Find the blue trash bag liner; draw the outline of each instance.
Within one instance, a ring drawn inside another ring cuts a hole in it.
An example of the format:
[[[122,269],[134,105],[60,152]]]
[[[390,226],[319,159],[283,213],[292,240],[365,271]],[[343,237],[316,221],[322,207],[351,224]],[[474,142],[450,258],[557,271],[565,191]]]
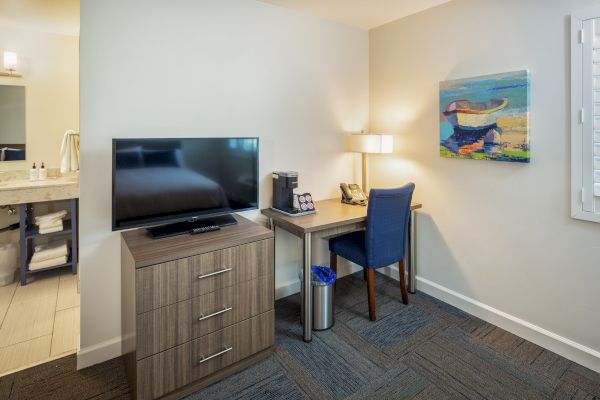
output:
[[[314,286],[325,286],[330,285],[334,283],[336,279],[336,273],[330,268],[323,266],[311,266],[312,284]],[[303,278],[303,271],[300,271],[299,278],[302,282]]]
[[[316,275],[319,282],[325,285],[330,285],[334,283],[336,279],[336,273],[330,268],[323,266],[312,266],[311,269],[313,276],[314,280]]]

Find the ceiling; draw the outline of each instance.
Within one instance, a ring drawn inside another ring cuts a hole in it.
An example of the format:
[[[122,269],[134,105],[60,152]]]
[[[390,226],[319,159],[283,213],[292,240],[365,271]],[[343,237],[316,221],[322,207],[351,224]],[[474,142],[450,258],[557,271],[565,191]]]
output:
[[[258,0],[263,2],[291,9],[308,14],[339,22],[348,25],[365,29],[370,29],[401,18],[450,1],[451,0]]]
[[[398,19],[444,3],[451,0],[258,0],[266,3],[287,8],[315,16],[339,22],[348,25],[364,29],[370,29]],[[51,33],[79,36],[79,14],[80,0],[0,0],[0,25],[35,30]]]
[[[0,0],[0,25],[18,28],[35,30],[50,33],[77,36],[79,35],[79,10],[80,0]]]

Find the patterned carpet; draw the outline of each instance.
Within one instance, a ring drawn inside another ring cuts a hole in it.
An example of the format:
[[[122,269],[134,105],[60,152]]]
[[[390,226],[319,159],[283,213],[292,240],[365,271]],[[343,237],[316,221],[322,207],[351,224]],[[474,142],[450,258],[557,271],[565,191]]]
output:
[[[366,286],[361,273],[340,279],[336,293],[336,324],[331,330],[314,333],[312,342],[308,345],[302,341],[299,320],[299,298],[297,294],[276,302],[277,347],[272,357],[191,396],[187,400],[217,399],[489,399],[600,399],[600,375],[422,293],[411,295],[409,306],[401,305],[398,282],[376,273],[377,322],[368,321]],[[0,399],[128,399],[130,390],[125,379],[122,361],[117,359],[80,371],[75,371],[75,356],[68,357],[0,378]]]
[[[368,321],[366,285],[359,273],[339,280],[335,297],[336,323],[330,331],[314,332],[312,343],[306,344],[301,340],[302,331],[299,322],[299,296],[295,295],[278,301],[276,305],[277,348],[271,358],[189,397],[188,400],[211,399],[517,399],[600,399],[600,375],[527,341],[422,293],[410,296],[410,305],[401,304],[398,282],[376,273],[377,322]]]

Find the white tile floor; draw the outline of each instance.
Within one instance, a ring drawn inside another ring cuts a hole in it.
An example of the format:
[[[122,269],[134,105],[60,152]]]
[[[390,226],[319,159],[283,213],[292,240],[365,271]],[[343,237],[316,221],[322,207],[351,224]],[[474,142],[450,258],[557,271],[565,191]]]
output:
[[[26,286],[22,286],[17,282],[0,288],[0,376],[8,373],[76,352],[79,345],[79,298],[77,276],[65,270],[43,272],[33,275]]]

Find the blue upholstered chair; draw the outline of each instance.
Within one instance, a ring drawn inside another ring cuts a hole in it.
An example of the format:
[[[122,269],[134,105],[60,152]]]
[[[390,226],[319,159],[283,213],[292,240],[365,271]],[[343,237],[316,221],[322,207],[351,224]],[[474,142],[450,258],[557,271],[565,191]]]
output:
[[[376,320],[376,311],[374,289],[374,270],[398,262],[399,264],[401,294],[403,303],[408,305],[408,293],[406,288],[404,264],[403,260],[405,253],[412,196],[415,186],[412,182],[398,189],[374,189],[370,191],[365,231],[353,232],[329,239],[329,247],[331,259],[331,268],[337,270],[337,256],[340,256],[363,267],[368,290],[369,314],[370,320]]]

